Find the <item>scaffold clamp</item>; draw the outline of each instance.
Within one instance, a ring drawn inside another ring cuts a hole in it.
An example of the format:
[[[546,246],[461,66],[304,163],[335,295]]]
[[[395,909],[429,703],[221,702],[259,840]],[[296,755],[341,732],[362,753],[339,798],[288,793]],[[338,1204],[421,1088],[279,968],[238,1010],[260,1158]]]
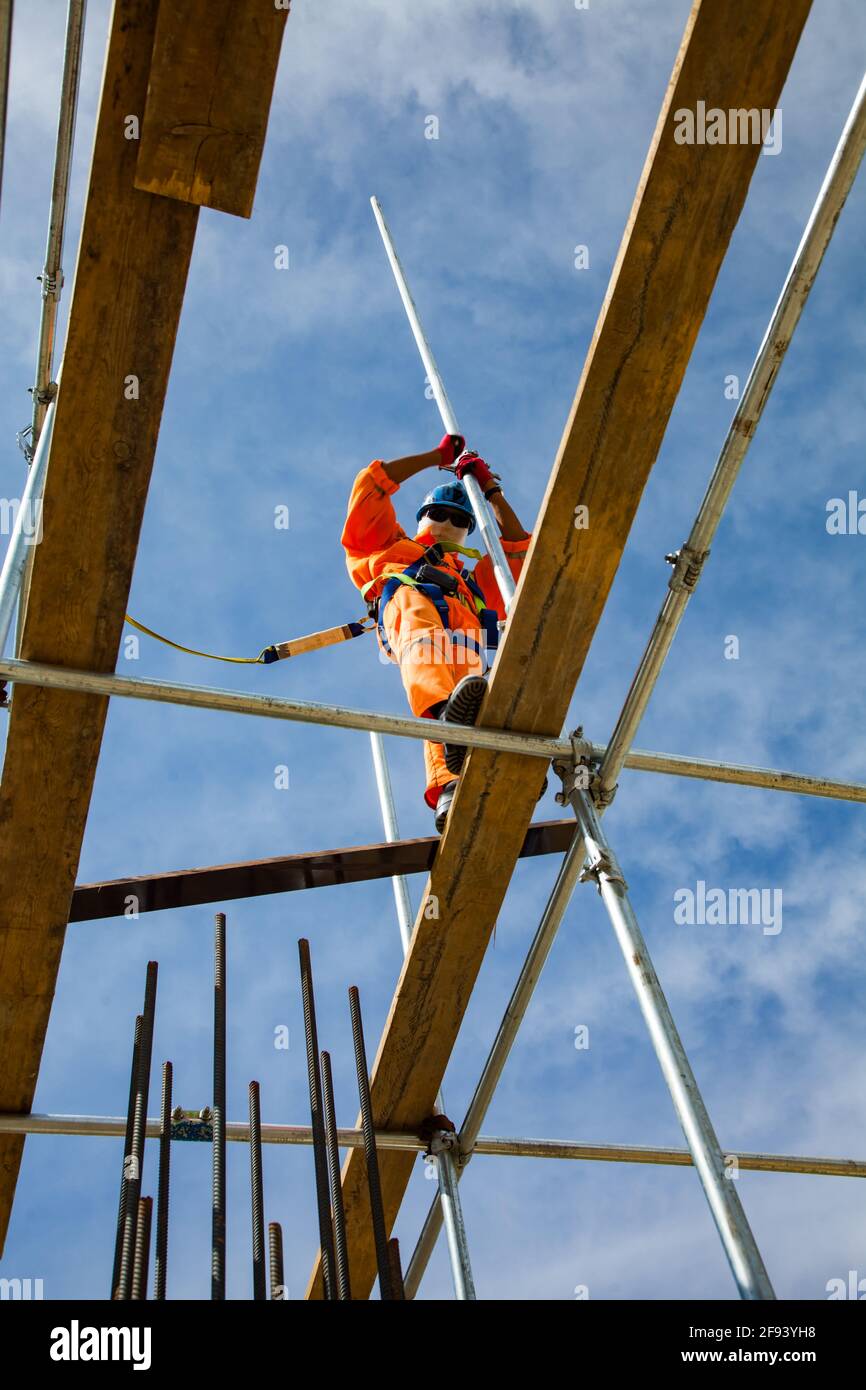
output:
[[[705,561],[711,551],[697,552],[686,543],[679,550],[665,556],[666,562],[673,566],[674,571],[670,578],[668,588],[674,592],[684,590],[691,594],[696,587]]]

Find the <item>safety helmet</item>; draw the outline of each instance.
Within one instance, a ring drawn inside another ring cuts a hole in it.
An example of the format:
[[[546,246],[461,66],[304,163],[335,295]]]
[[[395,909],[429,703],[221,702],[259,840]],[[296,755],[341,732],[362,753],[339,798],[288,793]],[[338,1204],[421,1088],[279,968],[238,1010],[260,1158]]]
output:
[[[416,521],[420,523],[423,517],[432,506],[446,506],[466,514],[469,535],[475,528],[475,521],[467,491],[461,480],[455,481],[437,486],[428,493],[416,515]]]

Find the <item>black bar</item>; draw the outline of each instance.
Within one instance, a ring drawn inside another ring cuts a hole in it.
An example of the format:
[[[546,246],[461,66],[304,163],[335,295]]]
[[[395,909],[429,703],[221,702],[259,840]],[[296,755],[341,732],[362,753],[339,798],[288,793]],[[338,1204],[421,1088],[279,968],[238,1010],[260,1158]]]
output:
[[[226,965],[225,914],[218,912],[215,916],[214,958],[214,1016],[213,1097],[212,1243],[211,1300],[225,1300],[226,1208],[226,997]]]
[[[131,1297],[132,1280],[146,1134],[145,1134],[149,1093],[158,968],[157,962],[151,960],[147,966],[146,981],[139,1052],[131,1147],[129,1156],[130,1164],[126,1187],[126,1204],[119,1279],[115,1297],[125,1301]]]
[[[142,1024],[142,1015],[137,1015],[135,1021],[126,1128],[123,1151],[114,1261],[111,1286],[111,1299],[116,1296],[119,1284],[126,1208],[127,1158],[131,1153],[136,1091]]]
[[[345,1224],[345,1216],[340,1171],[340,1162],[330,1053],[324,1050],[321,1054],[325,1134],[334,1226],[337,1296],[339,1300],[347,1301],[351,1299],[348,1257]]]
[[[136,1300],[146,1300],[149,1262],[153,1202],[150,1195],[139,1199],[131,1292],[131,1299]]]
[[[258,1081],[250,1081],[249,1086],[249,1106],[252,1228],[253,1270],[253,1296],[255,1300],[267,1300],[266,1283],[263,1185],[261,1131],[260,1090]]]
[[[173,1068],[170,1060],[163,1063],[161,1119],[159,1146],[157,1211],[156,1227],[154,1300],[166,1300],[169,1199]]]
[[[308,1070],[314,1161],[324,1292],[325,1299],[335,1299],[334,1272],[334,1253],[321,1092],[321,1083],[312,974],[309,943],[305,938],[298,941],[299,950]]]
[[[405,1301],[405,1290],[403,1278],[398,1239],[394,1237],[388,1241],[389,1266],[391,1274],[393,1294],[395,1299]]]
[[[272,1221],[268,1227],[269,1257],[272,1300],[282,1300],[285,1296],[282,1232],[280,1224]]]
[[[380,1287],[381,1300],[392,1300],[394,1296],[388,1252],[388,1241],[383,1208],[369,1081],[358,990],[354,985],[349,990],[350,1009],[360,1101],[370,1201]]]

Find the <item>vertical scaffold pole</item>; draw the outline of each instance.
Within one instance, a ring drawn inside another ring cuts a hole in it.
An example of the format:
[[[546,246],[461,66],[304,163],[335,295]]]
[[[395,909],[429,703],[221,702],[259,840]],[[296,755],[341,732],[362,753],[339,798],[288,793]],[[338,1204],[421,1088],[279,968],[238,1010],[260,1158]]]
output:
[[[440,1210],[447,1229],[447,1239],[456,1299],[460,1301],[475,1298],[468,1245],[458,1189],[459,1178],[452,1148],[443,1145],[433,1157],[436,1163],[440,1192],[446,1191],[450,1199],[441,1203]],[[394,842],[400,838],[388,764],[381,735],[373,730],[370,734],[372,754],[382,817],[387,841]],[[392,882],[404,956],[408,953],[413,918],[407,881],[404,875],[394,875]],[[444,1100],[440,1090],[436,1098],[437,1113],[444,1113]]]
[[[371,205],[412,331],[445,429],[447,433],[460,433],[455,415],[434,358],[421,325],[418,313],[379,202],[375,197],[371,197]],[[495,517],[476,480],[470,473],[464,480],[483,543],[491,559],[506,611],[514,598],[515,583],[503,550]]]

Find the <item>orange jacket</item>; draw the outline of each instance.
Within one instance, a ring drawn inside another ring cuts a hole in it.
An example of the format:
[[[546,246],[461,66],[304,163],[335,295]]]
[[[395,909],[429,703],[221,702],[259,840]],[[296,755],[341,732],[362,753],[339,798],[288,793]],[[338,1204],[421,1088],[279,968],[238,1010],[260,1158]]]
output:
[[[401,572],[420,557],[423,548],[434,543],[434,536],[422,529],[413,539],[400,527],[390,497],[400,486],[385,474],[382,460],[375,460],[357,475],[351,492],[346,521],[341,538],[350,577],[359,590],[371,580],[385,580],[391,575]],[[496,611],[500,619],[505,618],[505,610],[490,558],[485,554],[476,565],[473,576],[481,589],[488,607]],[[517,578],[532,537],[528,535],[522,541],[501,541],[513,575]],[[465,563],[457,553],[447,553],[437,566],[451,570],[461,577]],[[466,583],[460,583],[460,591],[474,615],[475,601]],[[377,595],[381,586],[373,586],[367,596]]]

